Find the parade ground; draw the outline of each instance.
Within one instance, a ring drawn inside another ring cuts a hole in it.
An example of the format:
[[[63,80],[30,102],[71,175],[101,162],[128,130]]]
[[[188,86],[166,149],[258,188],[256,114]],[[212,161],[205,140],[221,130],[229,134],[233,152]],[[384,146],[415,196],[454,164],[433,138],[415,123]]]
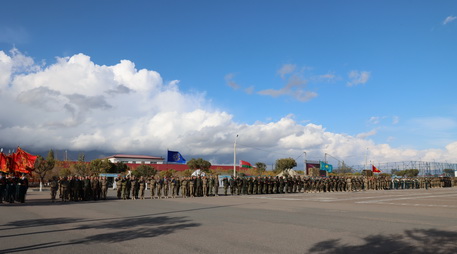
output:
[[[398,190],[388,190],[352,192],[308,193],[232,196],[169,199],[121,200],[116,199],[114,190],[110,190],[108,200],[83,202],[50,203],[49,192],[29,189],[26,204],[0,204],[0,253],[210,253],[422,253],[457,253],[457,188]]]

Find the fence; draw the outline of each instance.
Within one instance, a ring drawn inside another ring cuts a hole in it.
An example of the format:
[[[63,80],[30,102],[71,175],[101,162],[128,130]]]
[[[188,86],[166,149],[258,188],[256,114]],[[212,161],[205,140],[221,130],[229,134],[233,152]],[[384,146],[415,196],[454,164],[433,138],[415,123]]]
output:
[[[452,163],[416,161],[404,161],[400,162],[375,163],[367,165],[358,165],[352,166],[353,171],[360,172],[365,169],[372,170],[372,164],[383,173],[390,173],[395,170],[418,169],[421,176],[426,175],[439,175],[443,174],[443,169],[450,169],[457,172],[457,163]]]

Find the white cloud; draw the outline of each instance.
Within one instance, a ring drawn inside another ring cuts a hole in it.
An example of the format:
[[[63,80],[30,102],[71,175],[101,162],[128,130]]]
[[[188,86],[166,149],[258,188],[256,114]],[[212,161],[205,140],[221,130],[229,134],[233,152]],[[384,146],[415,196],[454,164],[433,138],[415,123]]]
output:
[[[292,64],[284,64],[277,72],[281,77],[282,78],[284,79],[286,75],[294,72],[296,68],[296,65]]]
[[[455,16],[449,16],[443,21],[443,25],[446,25],[450,23],[451,22],[452,22],[457,19],[457,17]]]
[[[91,61],[89,56],[80,54],[65,58],[57,58],[56,62],[46,66],[36,65],[32,59],[17,52],[8,54],[0,50],[0,74],[2,78],[0,98],[0,135],[3,147],[14,147],[18,145],[35,150],[61,149],[91,151],[96,150],[112,153],[133,153],[157,155],[163,155],[167,148],[177,149],[187,157],[202,156],[209,160],[220,163],[231,163],[233,159],[233,142],[235,135],[239,134],[238,157],[254,162],[259,161],[270,163],[281,157],[297,157],[306,151],[309,159],[323,159],[324,152],[344,160],[349,164],[363,163],[367,147],[370,152],[370,157],[379,161],[397,161],[421,158],[432,158],[438,161],[457,161],[457,143],[452,143],[440,150],[418,150],[394,148],[384,144],[376,144],[364,138],[376,133],[371,132],[354,136],[329,132],[322,126],[310,123],[304,124],[296,122],[291,114],[279,120],[266,123],[243,124],[234,122],[231,114],[215,109],[208,101],[203,93],[187,93],[180,90],[178,81],[165,83],[159,73],[147,69],[137,70],[131,61],[125,60],[111,66],[99,65]],[[275,92],[279,94],[303,92],[298,99],[306,99],[308,95],[302,89],[306,82],[297,75],[297,79],[289,79],[287,85],[282,89]]]
[[[370,79],[371,73],[367,71],[360,71],[354,70],[350,72],[349,72],[348,76],[350,80],[347,84],[348,86],[352,86],[362,84],[364,84]]]
[[[365,139],[368,137],[373,136],[377,134],[377,130],[375,129],[372,130],[368,132],[362,133],[356,135],[356,138]]]
[[[369,122],[372,124],[379,124],[382,118],[383,117],[374,116],[372,117],[370,117]]]

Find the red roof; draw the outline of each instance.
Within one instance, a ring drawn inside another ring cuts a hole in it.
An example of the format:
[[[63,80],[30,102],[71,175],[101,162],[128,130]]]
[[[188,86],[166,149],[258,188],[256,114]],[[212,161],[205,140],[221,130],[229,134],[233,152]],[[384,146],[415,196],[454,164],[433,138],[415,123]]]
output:
[[[107,158],[127,158],[142,159],[159,160],[164,160],[164,158],[160,157],[149,156],[143,155],[131,155],[120,154],[116,155],[113,155]]]
[[[183,171],[189,169],[189,167],[185,164],[144,164],[151,166],[156,169],[160,171],[166,170],[173,169],[177,171]],[[223,170],[233,170],[233,165],[212,165],[209,170],[214,170],[218,169]],[[125,163],[127,166],[134,170],[134,169],[143,164],[137,164]],[[241,170],[245,170],[248,168],[242,168],[237,165],[236,168],[237,171]]]

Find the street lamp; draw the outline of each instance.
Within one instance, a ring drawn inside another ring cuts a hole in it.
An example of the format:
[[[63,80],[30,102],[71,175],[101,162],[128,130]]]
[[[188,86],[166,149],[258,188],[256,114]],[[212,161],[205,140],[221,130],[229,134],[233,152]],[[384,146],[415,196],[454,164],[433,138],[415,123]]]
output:
[[[234,143],[234,155],[233,170],[233,177],[236,177],[236,144],[238,136],[238,135],[237,133]]]

